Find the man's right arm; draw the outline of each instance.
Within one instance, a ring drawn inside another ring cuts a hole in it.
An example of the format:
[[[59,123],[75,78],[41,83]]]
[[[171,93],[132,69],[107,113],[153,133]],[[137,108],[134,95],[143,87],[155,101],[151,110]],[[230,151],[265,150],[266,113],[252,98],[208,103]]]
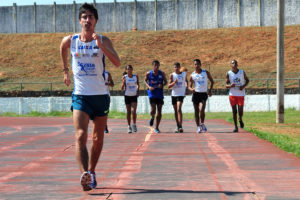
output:
[[[69,36],[64,37],[61,43],[60,48],[60,53],[63,64],[64,79],[64,83],[68,86],[69,86],[71,82],[70,79],[69,75],[68,60],[68,49],[70,48],[71,40],[72,36],[71,35]]]

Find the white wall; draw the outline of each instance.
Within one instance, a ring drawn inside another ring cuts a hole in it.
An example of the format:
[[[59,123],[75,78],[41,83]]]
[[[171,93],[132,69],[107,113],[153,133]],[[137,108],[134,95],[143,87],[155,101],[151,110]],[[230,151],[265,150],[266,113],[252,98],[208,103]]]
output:
[[[11,112],[20,114],[24,114],[28,113],[32,111],[36,111],[46,113],[52,111],[69,111],[71,104],[71,97],[13,97],[9,98],[0,98],[0,113]],[[248,95],[245,99],[245,104],[244,111],[276,111],[276,95]],[[208,100],[206,111],[209,112],[231,112],[231,108],[229,104],[229,100],[227,95],[220,95],[216,96],[211,96]],[[300,94],[290,94],[285,96],[285,108],[293,108],[300,111]],[[125,112],[124,96],[111,96],[111,109],[116,111]],[[150,110],[148,97],[142,96],[138,100],[138,106],[137,113],[149,113]],[[187,113],[191,113],[194,111],[192,102],[191,101],[191,95],[185,97],[182,110]],[[171,104],[171,96],[166,96],[164,100],[163,113],[173,113],[173,108]]]

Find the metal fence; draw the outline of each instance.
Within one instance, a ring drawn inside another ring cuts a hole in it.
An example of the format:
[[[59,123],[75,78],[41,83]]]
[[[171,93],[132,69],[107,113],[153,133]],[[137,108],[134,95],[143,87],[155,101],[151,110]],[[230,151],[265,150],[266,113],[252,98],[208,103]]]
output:
[[[0,96],[68,96],[73,90],[73,85],[72,82],[68,88],[62,81],[53,80],[55,81],[44,81],[46,82],[39,81],[33,82],[35,81],[25,80],[22,79],[21,81],[9,82],[0,82]],[[247,88],[247,94],[276,94],[276,78],[269,77],[267,78],[250,78],[250,82]],[[285,78],[285,87],[286,93],[293,94],[300,94],[300,77],[296,78]],[[214,79],[214,94],[226,94],[227,90],[225,86],[225,79]],[[115,81],[115,86],[110,88],[110,92],[112,96],[122,95],[123,93],[121,90],[121,81]],[[140,84],[140,95],[144,96],[147,95],[147,90],[145,84],[141,79]],[[170,94],[172,89],[168,89],[165,86],[164,94]]]

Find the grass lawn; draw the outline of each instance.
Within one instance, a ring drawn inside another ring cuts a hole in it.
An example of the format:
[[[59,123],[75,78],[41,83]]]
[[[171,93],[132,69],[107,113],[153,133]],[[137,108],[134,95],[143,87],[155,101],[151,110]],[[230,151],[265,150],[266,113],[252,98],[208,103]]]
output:
[[[285,112],[285,123],[281,124],[276,124],[276,112],[245,112],[243,120],[245,123],[245,127],[244,129],[250,132],[263,139],[270,141],[278,147],[288,152],[293,153],[299,157],[300,157],[300,111],[295,110],[291,109],[287,109]],[[43,113],[34,112],[21,116],[24,117],[54,117],[52,116],[61,117],[71,117],[73,113],[69,112],[53,112],[45,114]],[[232,114],[228,112],[222,112],[214,113],[210,112],[206,114],[206,119],[223,119],[232,123],[233,123]],[[108,118],[121,119],[126,119],[126,113],[111,111]],[[163,119],[174,119],[174,114],[163,114]],[[193,119],[193,113],[184,113],[184,119]],[[138,119],[149,119],[149,114],[142,114],[138,115]],[[9,116],[16,117],[20,115],[11,113],[5,113],[0,116]]]

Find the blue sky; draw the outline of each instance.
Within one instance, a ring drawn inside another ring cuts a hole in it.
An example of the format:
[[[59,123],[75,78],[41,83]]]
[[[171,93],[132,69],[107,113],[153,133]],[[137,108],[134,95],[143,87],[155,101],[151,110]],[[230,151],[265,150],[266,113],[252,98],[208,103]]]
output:
[[[58,4],[72,4],[74,0],[0,0],[0,6],[12,6],[14,2],[15,3],[18,5],[33,5],[35,1],[37,5],[52,5],[54,2],[55,1],[57,5]],[[83,2],[91,3],[94,1],[92,0],[75,0],[76,3],[85,3]],[[115,0],[96,0],[96,3],[107,2],[112,2]],[[119,2],[131,2],[134,0],[116,0]],[[148,0],[137,0],[140,1],[150,1]]]

